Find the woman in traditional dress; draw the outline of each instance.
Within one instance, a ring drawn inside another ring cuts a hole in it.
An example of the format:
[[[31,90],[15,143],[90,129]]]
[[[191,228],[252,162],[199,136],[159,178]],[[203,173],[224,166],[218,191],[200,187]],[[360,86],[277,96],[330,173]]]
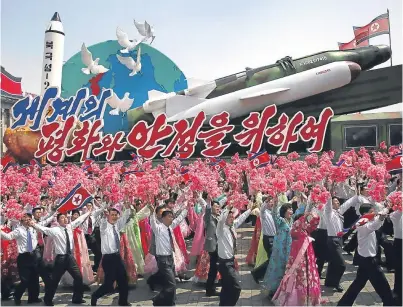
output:
[[[287,203],[278,208],[280,199],[276,203],[272,211],[274,223],[275,223],[277,232],[274,238],[272,252],[267,270],[266,271],[263,282],[263,293],[271,298],[276,291],[284,275],[285,269],[290,251],[291,243],[292,241],[290,233],[293,221],[293,212],[291,204]]]
[[[84,232],[82,231],[81,225],[73,230],[74,255],[75,258],[83,278],[83,283],[88,286],[94,282],[94,277],[92,267],[89,256],[87,244],[85,238]],[[73,284],[73,279],[70,274],[70,273],[66,272],[62,277],[61,282],[63,285],[72,286]],[[76,220],[80,216],[80,212],[77,210],[72,210],[71,221]]]
[[[254,202],[251,202],[248,207],[250,208],[256,204],[257,204],[257,206],[250,214],[256,217],[255,222],[255,224],[252,219],[252,225],[254,225],[254,231],[249,251],[246,258],[246,263],[251,266],[255,266],[258,249],[259,242],[261,235],[261,227],[260,212],[260,208],[262,204],[262,194],[259,192],[254,199]]]
[[[286,271],[284,276],[277,291],[273,297],[273,301],[276,305],[283,306],[318,306],[321,302],[321,291],[320,280],[316,264],[316,259],[312,244],[313,239],[309,236],[311,232],[317,228],[320,218],[314,214],[309,213],[304,215],[294,221],[291,232],[292,242],[290,254],[288,260]]]

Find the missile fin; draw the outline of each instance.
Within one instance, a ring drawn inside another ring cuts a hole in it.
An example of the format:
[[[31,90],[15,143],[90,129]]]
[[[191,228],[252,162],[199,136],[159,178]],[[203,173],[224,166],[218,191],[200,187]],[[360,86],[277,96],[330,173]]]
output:
[[[206,101],[206,99],[198,98],[197,97],[185,96],[178,95],[167,99],[166,104],[166,113],[167,117],[170,117],[177,114],[187,110],[205,101]]]
[[[289,90],[289,88],[278,88],[274,89],[271,89],[265,90],[251,94],[241,98],[241,101],[246,102],[252,102],[255,100],[263,98],[265,99],[269,99],[272,95],[281,93]]]
[[[188,89],[190,89],[196,87],[198,87],[209,83],[212,81],[207,81],[194,78],[187,78],[186,80],[188,84]]]

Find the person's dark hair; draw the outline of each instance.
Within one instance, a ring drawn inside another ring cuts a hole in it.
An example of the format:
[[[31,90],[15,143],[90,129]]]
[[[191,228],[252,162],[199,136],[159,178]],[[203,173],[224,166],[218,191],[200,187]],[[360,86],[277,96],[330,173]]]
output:
[[[299,214],[295,215],[294,218],[294,222],[301,218],[301,217],[305,215],[302,213]]]
[[[65,215],[65,213],[58,213],[56,217],[57,221],[59,220],[60,216]]]
[[[28,213],[25,213],[24,217],[25,216],[26,216],[32,219],[32,214]]]
[[[118,213],[119,214],[120,214],[119,210],[115,208],[108,208],[108,212],[112,212],[113,211]]]
[[[32,209],[32,213],[33,215],[36,211],[41,210],[42,210],[42,207],[36,207]]]
[[[165,210],[162,214],[161,217],[164,218],[165,216],[172,215],[173,216],[174,215],[173,211],[169,210]]]
[[[75,209],[71,211],[71,213],[72,215],[76,213],[79,215],[80,215],[80,214],[79,210]]]
[[[170,198],[174,200],[175,202],[177,200],[178,196],[178,194],[174,192],[173,191],[170,195]]]
[[[365,203],[360,206],[359,211],[361,215],[367,214],[373,207],[374,206],[370,203]]]
[[[285,216],[285,212],[286,214],[287,210],[292,209],[292,205],[288,203],[284,204],[283,204],[280,209],[280,217],[284,218]]]
[[[230,191],[230,187],[229,186],[225,188],[224,191],[226,193],[228,193]]]
[[[139,198],[137,201],[136,199],[135,205],[138,206],[142,204],[142,202]]]
[[[219,202],[215,200],[211,202],[213,203],[210,205],[214,206],[216,203],[219,207],[220,206]]]
[[[208,195],[208,193],[204,191],[202,193],[202,197],[205,201],[207,199]]]
[[[166,206],[165,205],[161,205],[161,206],[156,207],[156,214],[158,214],[161,210],[166,208]]]
[[[49,197],[45,195],[43,197],[42,195],[40,199],[41,201],[44,200],[49,199]]]

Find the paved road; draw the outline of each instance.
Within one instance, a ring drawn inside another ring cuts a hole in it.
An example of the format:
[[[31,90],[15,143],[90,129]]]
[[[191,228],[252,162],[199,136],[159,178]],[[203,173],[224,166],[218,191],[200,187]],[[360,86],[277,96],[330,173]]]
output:
[[[240,267],[240,273],[242,289],[241,295],[237,305],[242,306],[269,306],[273,304],[268,299],[261,295],[259,287],[253,280],[250,274],[250,267],[245,264],[245,258],[248,252],[253,232],[253,228],[245,223],[244,228],[238,229],[238,235],[241,237],[237,240],[238,244],[238,256]],[[177,305],[198,306],[218,306],[218,297],[212,298],[205,297],[205,292],[203,288],[189,281],[177,284]],[[139,280],[136,288],[131,290],[129,294],[129,301],[135,306],[152,306],[151,298],[158,293],[150,291],[143,278]],[[356,300],[356,305],[364,305],[369,306],[382,305],[380,299],[369,282],[368,283]],[[71,305],[72,288],[59,288],[54,300],[54,303],[61,306]],[[352,264],[352,256],[346,255],[347,267],[346,271],[342,279],[342,285],[346,289],[354,279],[356,274],[356,269]],[[336,305],[342,294],[334,292],[325,287],[322,287],[322,296],[329,301],[324,305],[331,306]],[[117,292],[98,300],[98,305],[117,305]],[[387,272],[386,276],[392,288],[393,286],[393,274]],[[86,292],[84,298],[90,305],[90,292]],[[13,301],[2,302],[2,306],[13,305]],[[27,296],[26,295],[22,298],[24,306],[26,304]],[[91,293],[98,287],[94,284],[91,288]],[[194,264],[189,274],[193,274]]]

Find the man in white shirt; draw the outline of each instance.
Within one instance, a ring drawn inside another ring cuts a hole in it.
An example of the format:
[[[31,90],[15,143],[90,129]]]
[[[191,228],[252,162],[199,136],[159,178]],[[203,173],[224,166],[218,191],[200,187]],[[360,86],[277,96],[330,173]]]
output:
[[[402,216],[402,211],[396,210],[389,215],[390,219],[393,224],[394,237],[393,248],[394,246],[395,260],[394,288],[393,292],[396,297],[396,306],[402,306],[402,221],[403,223]]]
[[[55,248],[54,246],[56,256],[52,274],[52,282],[50,286],[45,288],[44,304],[48,306],[53,306],[53,299],[61,278],[67,270],[73,278],[73,288],[72,304],[82,304],[86,302],[83,299],[83,280],[81,272],[78,266],[73,252],[74,248],[73,230],[83,223],[90,213],[88,212],[70,223],[69,224],[67,214],[60,213],[56,215],[59,226],[50,228],[45,227],[38,224],[31,220],[31,225],[36,229],[53,238],[54,240]]]
[[[249,209],[236,219],[234,219],[234,215],[232,211],[232,207],[227,207],[221,214],[219,218],[216,231],[218,243],[219,270],[222,280],[222,287],[220,295],[220,306],[235,306],[239,298],[241,290],[238,273],[236,272],[234,263],[236,251],[236,241],[237,235],[235,229],[239,228],[250,214],[250,213],[254,208]]]
[[[38,245],[37,234],[35,230],[30,226],[32,219],[32,214],[25,214],[21,220],[21,225],[11,232],[7,233],[0,231],[2,239],[9,240],[16,240],[18,249],[17,266],[21,282],[16,288],[14,294],[14,300],[16,305],[21,305],[21,298],[26,289],[28,289],[28,303],[38,303],[42,300],[38,298],[39,294],[39,273],[37,263],[37,254],[35,251]],[[50,286],[47,283],[46,286]]]
[[[130,219],[134,214],[127,203],[125,205],[126,209],[121,217],[119,210],[115,208],[109,208],[105,218],[101,219],[100,224],[101,246],[102,256],[102,267],[105,273],[104,282],[92,295],[91,300],[91,306],[96,306],[97,300],[107,294],[113,291],[113,285],[116,280],[119,291],[118,306],[131,306],[128,302],[128,279],[125,266],[120,254],[120,233],[130,220]]]
[[[273,219],[271,210],[272,210],[274,204],[274,200],[270,199],[265,201],[262,205],[260,209],[260,216],[262,228],[263,240],[263,245],[267,254],[267,260],[263,264],[251,271],[252,276],[257,284],[264,276],[271,257],[272,249],[274,238],[276,234],[276,227]]]
[[[377,293],[381,298],[384,306],[394,306],[392,291],[382,270],[376,260],[377,248],[377,240],[375,231],[381,227],[386,216],[387,210],[386,210],[373,220],[361,226],[357,226],[358,249],[359,259],[359,265],[355,279],[339,301],[338,306],[352,306],[356,298],[369,280]],[[365,204],[360,207],[360,211],[361,215],[368,213],[372,213],[374,209],[371,204]]]
[[[329,199],[324,209],[324,216],[327,228],[328,240],[328,250],[329,262],[324,286],[333,288],[338,292],[345,291],[340,284],[341,277],[343,276],[346,266],[342,253],[343,218],[343,214],[352,206],[359,202],[363,202],[366,200],[361,196],[356,195],[341,205],[340,204],[337,198]]]
[[[175,251],[175,247],[173,239],[173,229],[181,223],[187,214],[187,210],[185,208],[174,220],[174,215],[172,211],[168,210],[163,211],[161,217],[161,223],[157,222],[156,214],[154,212],[150,218],[150,222],[154,235],[155,233],[156,256],[158,268],[158,275],[162,284],[162,291],[152,299],[154,306],[174,306],[176,298],[176,288],[175,271],[173,255]]]

